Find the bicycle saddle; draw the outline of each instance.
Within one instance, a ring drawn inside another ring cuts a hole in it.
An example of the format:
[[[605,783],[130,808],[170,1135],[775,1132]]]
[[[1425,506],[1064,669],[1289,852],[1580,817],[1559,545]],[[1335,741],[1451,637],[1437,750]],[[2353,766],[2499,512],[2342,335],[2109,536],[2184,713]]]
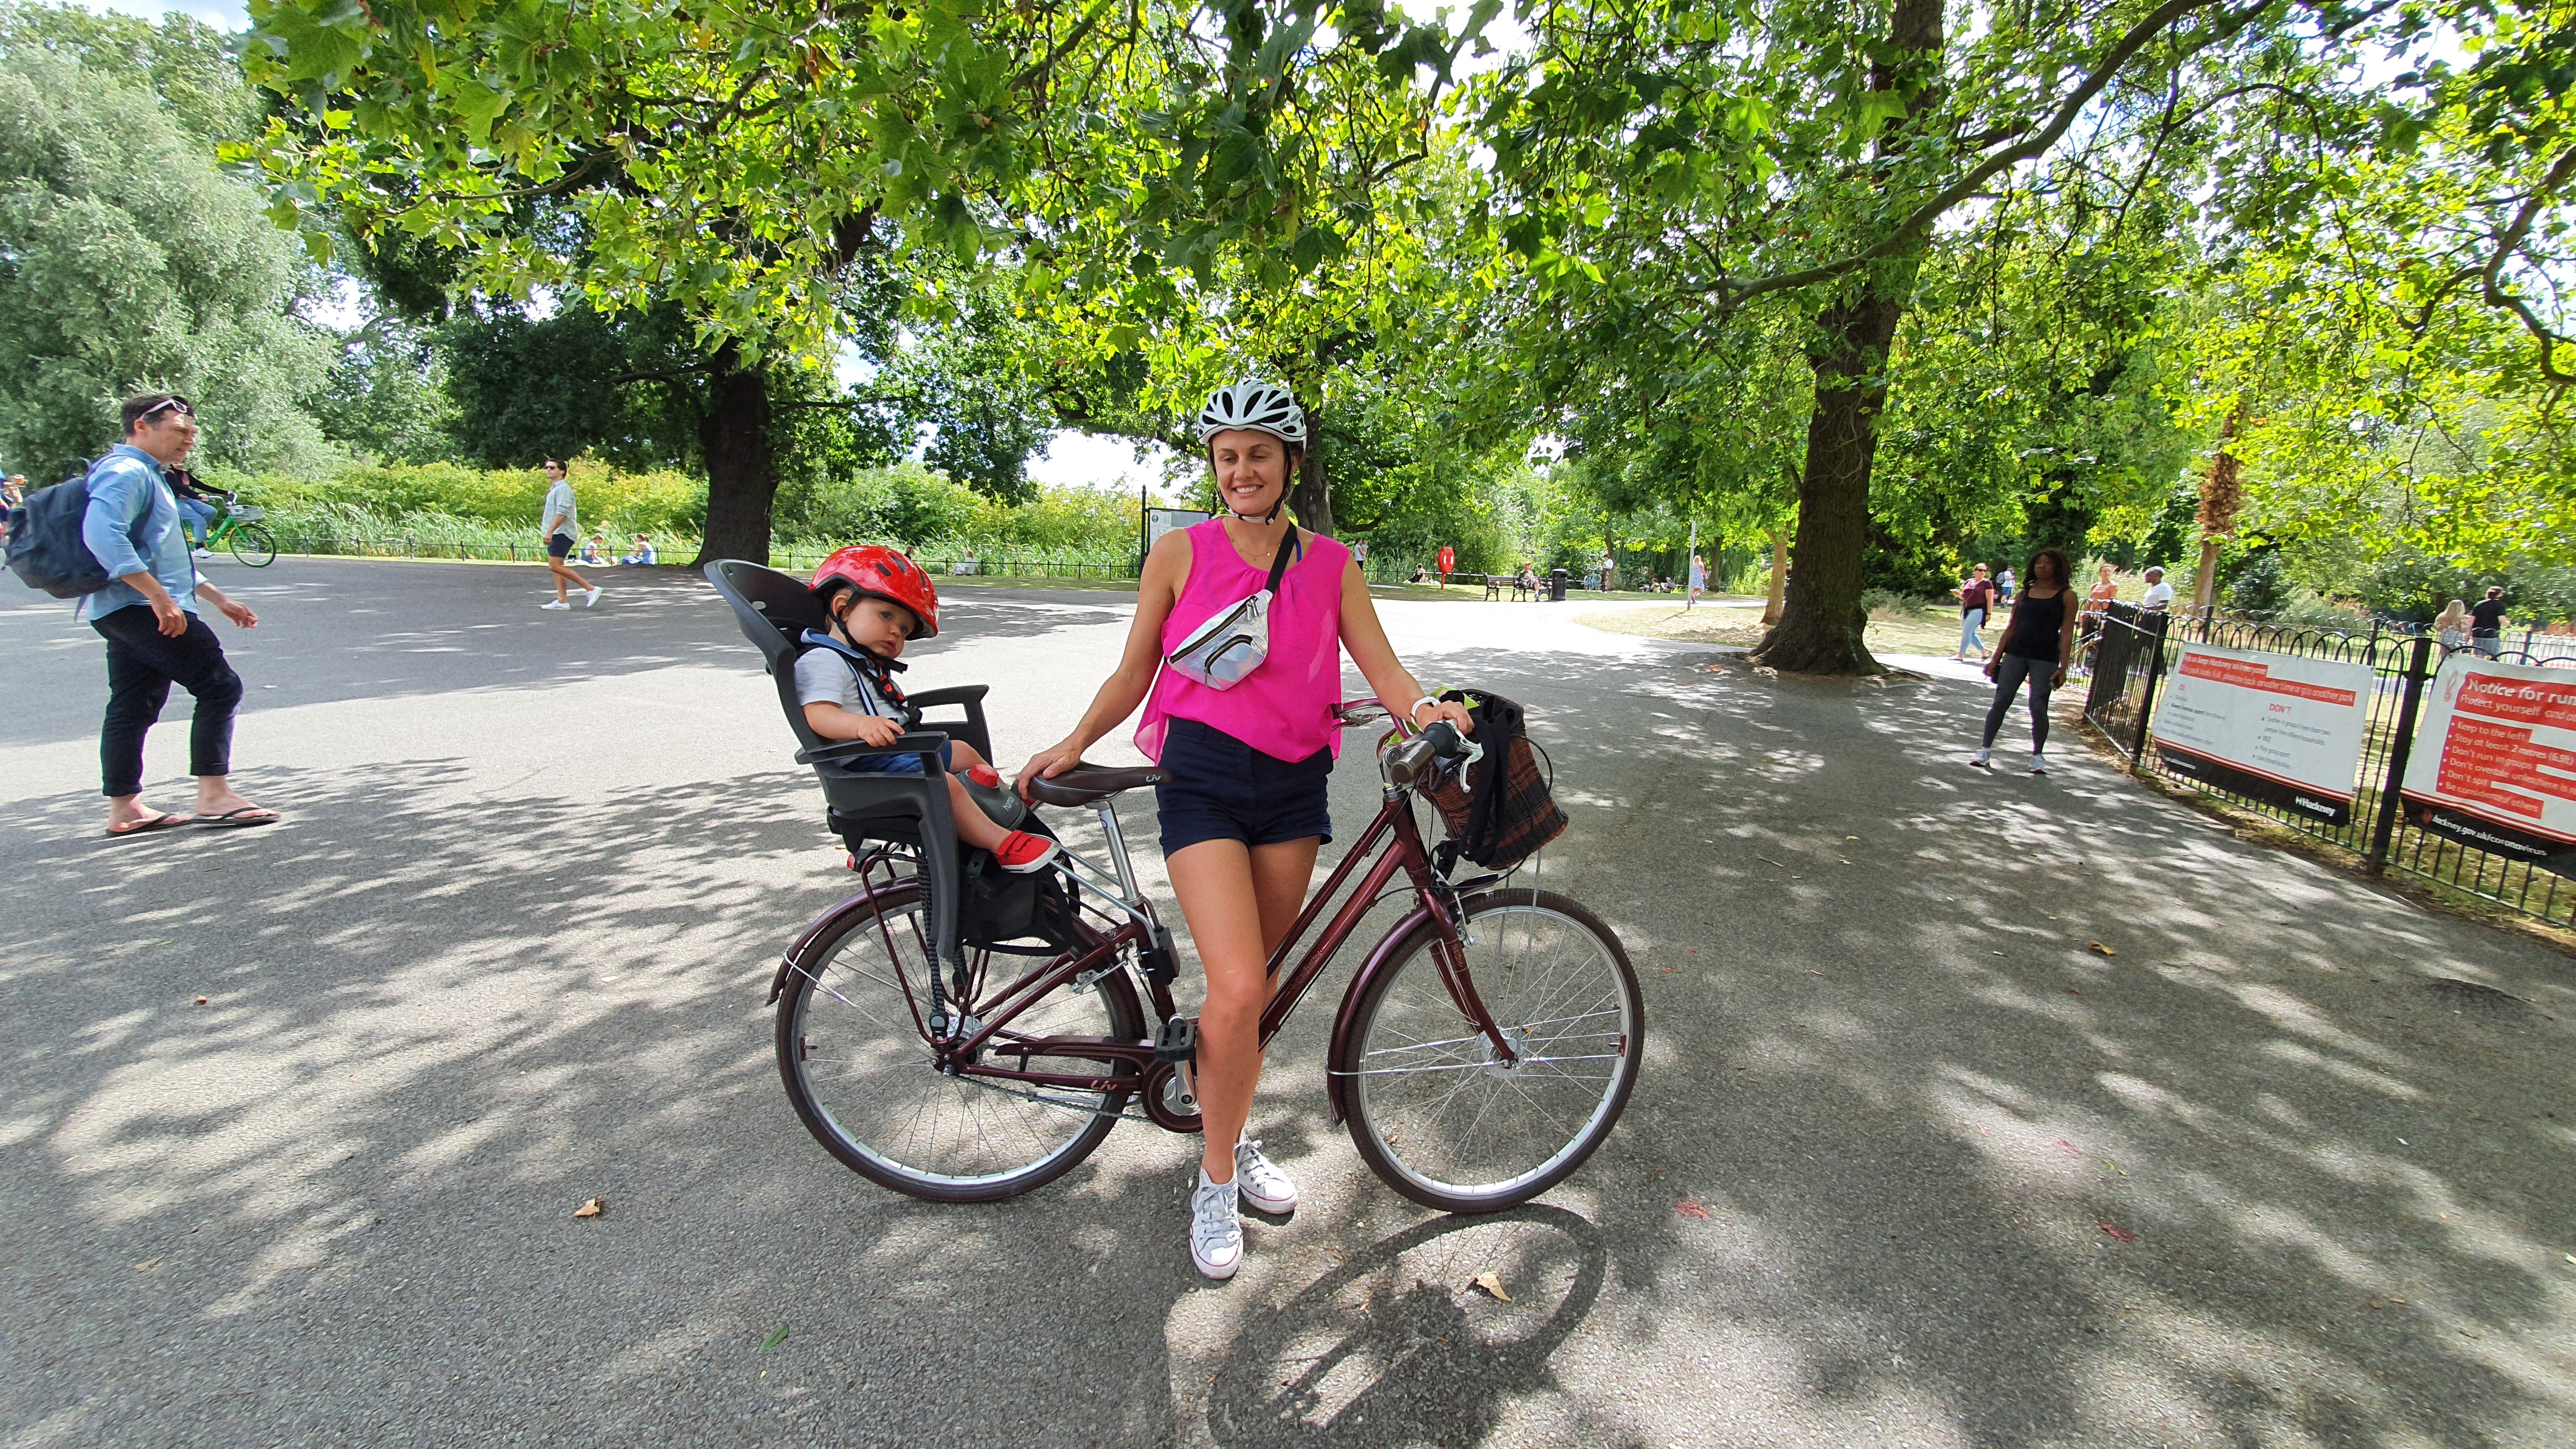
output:
[[[1051,778],[1033,778],[1029,783],[1029,795],[1039,803],[1067,807],[1089,805],[1130,789],[1162,783],[1168,776],[1156,768],[1109,768],[1079,763]]]

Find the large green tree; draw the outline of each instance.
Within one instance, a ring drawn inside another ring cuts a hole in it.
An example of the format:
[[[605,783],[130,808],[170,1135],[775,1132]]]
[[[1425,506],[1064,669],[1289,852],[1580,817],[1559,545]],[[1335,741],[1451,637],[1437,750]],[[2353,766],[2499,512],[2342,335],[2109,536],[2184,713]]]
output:
[[[142,387],[168,387],[199,401],[207,424],[205,454],[213,462],[252,468],[298,461],[320,445],[314,424],[298,405],[319,386],[330,359],[327,338],[292,315],[314,279],[291,242],[266,221],[258,192],[217,172],[211,147],[240,112],[238,81],[229,100],[217,82],[228,59],[211,31],[177,19],[170,35],[135,23],[12,7],[0,10],[0,358],[0,453],[11,467],[43,482],[115,441],[117,399]],[[144,85],[166,75],[176,101]]]

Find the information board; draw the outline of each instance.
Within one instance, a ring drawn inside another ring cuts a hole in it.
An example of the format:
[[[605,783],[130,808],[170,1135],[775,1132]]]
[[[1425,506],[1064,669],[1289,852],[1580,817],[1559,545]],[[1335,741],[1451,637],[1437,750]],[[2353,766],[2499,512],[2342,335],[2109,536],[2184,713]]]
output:
[[[2576,876],[2576,670],[2508,665],[2459,652],[2446,659],[2428,692],[2402,787],[2411,820],[2433,834],[2564,875]]]
[[[1213,516],[1207,511],[1184,509],[1150,508],[1145,511],[1146,537],[1145,548],[1148,553],[1164,534],[1174,531],[1184,530]]]
[[[2185,644],[2157,699],[2150,731],[2170,772],[2331,825],[2348,825],[2375,671],[2360,663]]]

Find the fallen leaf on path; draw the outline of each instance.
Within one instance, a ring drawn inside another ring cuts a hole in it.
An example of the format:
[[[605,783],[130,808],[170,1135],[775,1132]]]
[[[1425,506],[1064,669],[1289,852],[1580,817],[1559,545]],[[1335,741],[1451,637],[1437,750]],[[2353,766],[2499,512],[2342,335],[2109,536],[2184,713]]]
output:
[[[1697,1202],[1685,1199],[1676,1201],[1674,1209],[1678,1215],[1704,1220],[1713,1219],[1713,1213]]]
[[[1782,863],[1767,857],[1756,857],[1766,863],[1773,864],[1774,866],[1782,868],[1788,868]]]
[[[2079,990],[2074,988],[2066,988],[2066,994],[2080,997],[2083,993]]]
[[[1763,677],[1775,679],[1779,677],[1779,670],[1768,666],[1755,666],[1755,672]]]
[[[2089,945],[2089,949],[2105,957],[2115,957],[2117,952],[2100,941],[2091,941]]]
[[[205,996],[199,996],[194,999],[194,1005],[204,1006],[209,1004],[210,999]]]
[[[789,1335],[789,1325],[783,1321],[767,1334],[756,1351],[756,1355],[764,1354],[785,1340]]]
[[[1473,1286],[1482,1289],[1497,1299],[1507,1303],[1513,1301],[1496,1273],[1489,1271],[1474,1275]]]
[[[2097,1220],[2097,1226],[2105,1233],[2124,1243],[2134,1242],[2137,1236],[2132,1232],[2106,1221]]]
[[[599,1217],[604,1214],[605,1206],[603,1197],[593,1197],[580,1205],[571,1216],[578,1219]]]
[[[2079,1157],[2083,1155],[2080,1150],[2063,1139],[2054,1139],[2053,1144],[2071,1156]]]

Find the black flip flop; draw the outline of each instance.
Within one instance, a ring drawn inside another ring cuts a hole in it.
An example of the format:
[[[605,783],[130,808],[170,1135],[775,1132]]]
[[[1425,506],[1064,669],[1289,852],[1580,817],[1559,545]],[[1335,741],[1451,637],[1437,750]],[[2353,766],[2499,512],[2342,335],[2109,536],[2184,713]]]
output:
[[[104,832],[108,838],[122,840],[150,834],[191,823],[194,818],[171,811],[152,821],[136,824],[122,830],[110,828]]]
[[[194,823],[215,828],[246,828],[271,825],[281,822],[283,816],[256,806],[237,809],[221,815],[192,817]],[[240,818],[247,816],[264,814],[266,818]]]

